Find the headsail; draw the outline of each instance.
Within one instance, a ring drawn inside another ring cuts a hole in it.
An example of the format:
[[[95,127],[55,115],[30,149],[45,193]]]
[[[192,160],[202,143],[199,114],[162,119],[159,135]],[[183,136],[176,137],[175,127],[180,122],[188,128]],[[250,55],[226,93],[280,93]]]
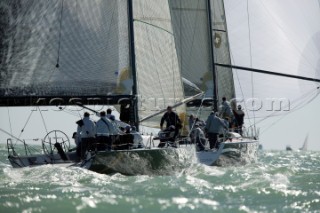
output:
[[[250,67],[280,73],[302,76],[320,79],[320,17],[319,2],[316,0],[305,2],[284,0],[286,1],[239,1],[233,0],[231,1],[225,1],[227,16],[232,59],[232,64],[245,67]],[[283,77],[249,72],[234,69],[235,83],[238,101],[247,109],[247,117],[255,117],[259,120],[272,115],[282,115],[305,105],[319,94],[318,83],[311,82]]]
[[[135,43],[136,68],[137,72],[138,106],[140,119],[145,118],[158,112],[170,105],[174,105],[180,102],[184,99],[184,95],[182,87],[182,80],[178,63],[175,41],[172,30],[171,15],[169,9],[168,1],[148,0],[135,0],[133,4]],[[159,115],[143,121],[142,125],[153,127],[159,127],[160,121]],[[184,113],[184,106],[181,106],[176,109],[179,115]]]

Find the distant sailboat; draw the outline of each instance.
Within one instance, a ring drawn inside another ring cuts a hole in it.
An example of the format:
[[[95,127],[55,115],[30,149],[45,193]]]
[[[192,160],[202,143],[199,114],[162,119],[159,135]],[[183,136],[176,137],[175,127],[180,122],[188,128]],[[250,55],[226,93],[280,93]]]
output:
[[[308,135],[307,135],[301,148],[298,149],[302,151],[307,151],[308,147]]]
[[[301,148],[297,149],[300,151],[307,151],[308,143],[308,133],[307,136],[306,136],[303,144]],[[289,145],[286,146],[286,151],[294,151],[294,149]]]
[[[292,147],[289,145],[286,146],[286,151],[293,151]]]

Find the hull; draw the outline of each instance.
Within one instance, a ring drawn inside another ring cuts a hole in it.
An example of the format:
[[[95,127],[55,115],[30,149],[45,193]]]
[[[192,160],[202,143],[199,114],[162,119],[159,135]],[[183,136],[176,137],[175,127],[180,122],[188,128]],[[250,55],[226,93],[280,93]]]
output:
[[[58,164],[75,163],[77,158],[77,156],[75,152],[69,152],[67,153],[66,153],[68,160],[64,160],[61,158],[59,154],[51,154],[53,155],[42,154],[23,156],[13,155],[9,155],[8,158],[13,168],[30,167],[34,166],[38,166],[50,164]]]
[[[59,154],[48,155],[44,154],[25,156],[17,156],[9,155],[8,158],[13,168],[30,167],[51,164],[61,164],[85,168],[98,173],[105,174],[109,174],[120,173],[126,175],[165,175],[180,171],[190,165],[190,156],[194,154],[195,150],[193,146],[185,146],[187,147],[175,148],[170,147],[164,148],[138,149],[126,150],[108,151],[88,152],[84,161],[78,162],[76,152],[67,152],[66,155],[69,160],[63,160]]]
[[[126,150],[105,152],[101,152],[91,153],[86,162],[81,165],[90,170],[98,173],[107,174],[120,173],[126,175],[166,175],[181,171],[190,165],[190,157],[194,152],[194,146],[187,146],[189,147],[178,148],[174,148],[170,147],[166,148],[139,149],[133,150]]]
[[[85,160],[77,163],[77,156],[75,152],[66,152],[67,160],[63,160],[59,154],[55,154],[51,155],[43,154],[25,156],[11,155],[8,158],[11,164],[14,168],[29,167],[51,164],[68,164],[88,169],[97,173],[106,174],[120,173],[126,175],[166,175],[181,171],[190,166],[193,162],[194,157],[201,163],[210,166],[217,166],[240,165],[251,163],[256,161],[259,144],[258,140],[251,140],[245,141],[243,138],[241,141],[229,142],[221,142],[218,150],[195,151],[195,147],[192,145],[182,145],[177,148],[170,147],[162,148],[148,148],[127,150],[107,151],[89,152]]]
[[[257,158],[257,155],[259,144],[258,140],[247,140],[249,141],[227,142],[221,142],[218,150],[212,150],[195,152],[199,162],[209,166],[219,166],[238,165],[242,165],[255,162]]]

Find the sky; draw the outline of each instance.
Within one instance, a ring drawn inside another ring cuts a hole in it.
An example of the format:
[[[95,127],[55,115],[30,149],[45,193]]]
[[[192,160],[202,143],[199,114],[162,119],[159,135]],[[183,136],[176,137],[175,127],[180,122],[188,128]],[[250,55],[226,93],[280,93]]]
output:
[[[263,145],[264,149],[273,150],[283,150],[288,144],[294,149],[299,149],[302,145],[307,135],[308,135],[308,150],[313,150],[320,151],[319,127],[320,114],[316,112],[318,112],[320,108],[320,98],[319,95],[316,99],[302,108],[287,115],[283,117],[279,117],[270,119],[263,123],[260,127],[260,143]]]
[[[285,116],[269,119],[257,126],[260,127],[260,136],[259,140],[265,150],[284,150],[287,145],[289,145],[294,149],[299,149],[302,145],[307,135],[308,135],[308,150],[320,151],[319,127],[320,113],[316,113],[320,110],[320,96],[319,96],[306,106]],[[31,112],[32,108],[26,107],[0,107],[0,128],[8,132],[21,139],[27,139],[26,142],[37,143],[41,142],[32,140],[45,138],[46,133],[56,129],[65,132],[69,137],[71,145],[73,142],[71,138],[72,133],[76,131],[76,121],[80,119],[79,113],[82,115],[84,111],[74,111],[70,113],[59,111],[57,107],[41,107],[42,112],[36,111]],[[6,134],[0,131],[0,143],[4,144],[9,136]],[[93,115],[90,117],[96,121],[99,118]],[[118,118],[118,115],[115,111],[114,113]],[[45,123],[43,123],[42,116],[43,116]],[[70,110],[75,108],[67,108]],[[22,133],[20,132],[24,129]],[[30,117],[28,122],[29,115]]]

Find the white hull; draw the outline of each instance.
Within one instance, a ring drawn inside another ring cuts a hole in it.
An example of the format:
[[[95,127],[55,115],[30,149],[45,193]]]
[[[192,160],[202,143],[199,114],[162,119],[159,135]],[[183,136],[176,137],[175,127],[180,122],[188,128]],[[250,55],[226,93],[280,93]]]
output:
[[[209,166],[218,166],[233,165],[246,164],[250,163],[255,162],[257,158],[257,154],[259,143],[257,140],[253,140],[247,139],[249,140],[245,140],[236,142],[226,142],[220,143],[219,150],[211,150],[201,151],[195,152],[199,162]]]
[[[68,156],[68,160],[62,160],[59,154],[56,154],[51,155],[43,154],[31,155],[25,156],[13,155],[9,155],[8,158],[13,168],[30,167],[43,165],[52,164],[65,164],[72,163],[76,162],[76,153],[74,152],[70,152],[65,154]]]

